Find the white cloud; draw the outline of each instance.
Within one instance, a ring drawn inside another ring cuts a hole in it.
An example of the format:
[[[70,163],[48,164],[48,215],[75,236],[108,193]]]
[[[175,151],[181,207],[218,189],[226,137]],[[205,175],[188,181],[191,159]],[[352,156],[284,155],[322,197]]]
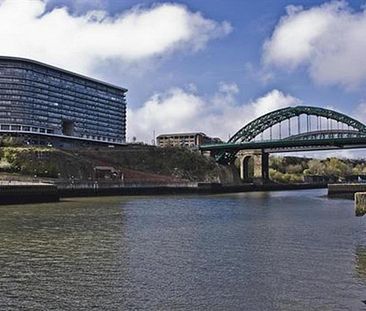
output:
[[[307,9],[291,6],[287,8],[287,15],[281,18],[272,35],[264,44],[263,58],[264,64],[292,70],[304,65],[308,70],[310,77],[316,82],[322,84],[338,84],[350,88],[358,86],[366,81],[366,11],[353,12],[345,1],[334,1]]]
[[[278,109],[290,106],[298,105],[303,102],[299,99],[275,89],[268,93],[264,96],[259,98],[255,101],[251,103],[251,107],[254,111],[254,116],[257,117]]]
[[[115,60],[125,63],[138,62],[151,58],[160,57],[179,49],[187,49],[191,51],[203,49],[209,40],[226,35],[231,31],[231,25],[226,22],[219,23],[203,17],[199,12],[191,12],[184,6],[172,3],[161,4],[148,8],[135,8],[110,17],[106,11],[90,11],[82,15],[73,16],[64,6],[46,12],[46,2],[39,0],[26,1],[16,0],[5,0],[0,3],[0,47],[0,54],[30,58],[36,59],[83,73],[91,73],[95,67],[104,61]]]
[[[190,132],[202,131],[211,136],[217,136],[227,141],[229,135],[232,135],[247,123],[252,120],[268,112],[288,106],[300,104],[300,100],[276,89],[269,92],[262,97],[248,103],[241,105],[237,103],[235,95],[240,91],[236,84],[220,83],[218,92],[208,99],[198,95],[194,92],[176,88],[161,94],[156,94],[152,97],[139,108],[135,109],[129,109],[128,114],[128,136],[130,140],[135,135],[139,141],[151,142],[154,130],[156,135],[165,133]]]
[[[234,83],[230,83],[220,82],[219,85],[219,92],[229,95],[234,95],[238,93],[239,93],[239,89],[238,85]]]
[[[199,97],[191,93],[186,92],[182,89],[176,88],[177,89],[172,89],[163,94],[155,94],[140,108],[134,110],[130,109],[128,111],[128,135],[131,139],[134,135],[140,140],[148,142],[153,138],[153,130],[157,133],[183,131],[192,131],[191,127],[193,126],[192,121],[197,120],[197,116],[204,106],[203,100]]]

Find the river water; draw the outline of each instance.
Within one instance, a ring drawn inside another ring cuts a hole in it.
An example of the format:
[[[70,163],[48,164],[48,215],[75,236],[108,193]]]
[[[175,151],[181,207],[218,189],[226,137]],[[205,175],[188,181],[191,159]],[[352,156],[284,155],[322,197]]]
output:
[[[366,217],[355,218],[352,201],[326,198],[324,190],[308,190],[304,191],[253,193],[204,196],[185,196],[89,198],[69,199],[62,203],[0,207],[0,310],[366,310],[366,266]]]

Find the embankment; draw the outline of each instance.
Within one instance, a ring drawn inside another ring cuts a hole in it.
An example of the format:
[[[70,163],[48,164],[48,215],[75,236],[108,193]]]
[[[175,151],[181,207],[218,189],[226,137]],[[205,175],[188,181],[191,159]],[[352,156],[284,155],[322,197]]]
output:
[[[0,173],[8,173],[39,178],[50,178],[66,180],[88,180],[98,178],[95,174],[95,167],[112,167],[119,175],[123,175],[126,182],[145,182],[156,183],[184,182],[188,181],[192,182],[224,182],[220,178],[220,173],[225,169],[215,163],[214,159],[205,157],[197,152],[193,152],[183,148],[162,148],[140,145],[142,146],[122,146],[114,149],[104,148],[86,148],[79,150],[62,150],[53,148],[35,147],[6,147],[0,148]]]
[[[31,184],[20,184],[12,185],[0,185],[0,204],[13,204],[34,203],[38,203],[55,202],[59,201],[60,195],[59,191],[56,186],[52,185],[48,185],[38,184],[37,185]]]
[[[196,183],[198,184],[182,185],[177,184],[167,185],[157,185],[151,186],[145,185],[101,188],[70,188],[59,189],[60,195],[62,197],[98,196],[109,196],[114,195],[118,196],[137,195],[170,195],[193,194],[215,194],[234,193],[260,191],[274,191],[297,190],[311,189],[326,188],[326,184],[271,184],[257,185],[253,184],[231,185],[224,185],[216,183]]]
[[[328,187],[328,196],[331,197],[338,198],[336,197],[342,198],[353,199],[356,192],[366,192],[366,183],[350,183],[346,184],[329,184]]]
[[[112,196],[164,195],[209,194],[239,193],[243,192],[266,191],[301,190],[308,189],[325,188],[326,184],[273,184],[257,185],[253,184],[231,185],[224,185],[216,183],[192,183],[190,184],[179,184],[118,186],[103,187],[97,186],[72,186],[58,188],[52,185],[12,185],[0,186],[0,205],[5,204],[11,204],[53,202],[59,201],[60,198],[75,197]]]

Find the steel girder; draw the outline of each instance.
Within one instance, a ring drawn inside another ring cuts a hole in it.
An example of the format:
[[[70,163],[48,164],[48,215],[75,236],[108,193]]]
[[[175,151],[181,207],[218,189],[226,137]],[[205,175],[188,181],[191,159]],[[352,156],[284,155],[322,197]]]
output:
[[[282,139],[282,141],[295,140],[305,140],[318,139],[339,138],[360,137],[366,137],[366,133],[361,132],[354,130],[344,130],[338,129],[340,130],[322,130],[318,131],[306,132],[299,134],[293,135]]]
[[[348,116],[338,112],[328,109],[318,107],[306,106],[297,106],[295,107],[290,107],[277,110],[266,114],[252,121],[238,131],[235,135],[231,137],[228,143],[234,143],[249,142],[264,131],[277,124],[288,119],[305,114],[306,115],[310,115],[322,117],[344,123],[356,129],[360,132],[366,134],[366,126],[362,123]]]

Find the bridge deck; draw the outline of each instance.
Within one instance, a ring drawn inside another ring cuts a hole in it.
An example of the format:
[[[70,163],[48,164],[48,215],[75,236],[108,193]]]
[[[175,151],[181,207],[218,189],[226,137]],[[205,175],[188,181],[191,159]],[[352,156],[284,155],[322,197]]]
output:
[[[294,152],[303,151],[322,150],[343,149],[366,148],[366,137],[348,137],[346,138],[320,139],[304,140],[283,140],[261,141],[254,141],[242,143],[230,143],[218,144],[202,145],[198,148],[202,151],[221,151],[236,152],[240,150],[247,150],[260,149],[268,153],[285,152]]]

